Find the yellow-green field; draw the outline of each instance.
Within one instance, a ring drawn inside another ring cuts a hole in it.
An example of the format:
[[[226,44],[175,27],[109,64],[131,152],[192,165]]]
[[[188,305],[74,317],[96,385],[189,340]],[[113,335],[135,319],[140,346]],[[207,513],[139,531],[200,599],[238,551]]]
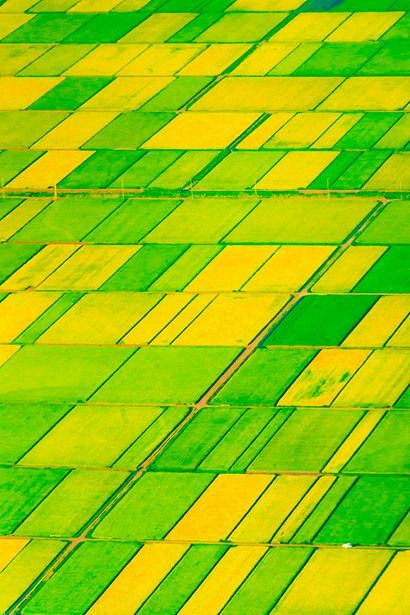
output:
[[[10,615],[403,615],[410,613],[409,417],[410,329],[409,0],[4,0],[0,5],[0,613]]]

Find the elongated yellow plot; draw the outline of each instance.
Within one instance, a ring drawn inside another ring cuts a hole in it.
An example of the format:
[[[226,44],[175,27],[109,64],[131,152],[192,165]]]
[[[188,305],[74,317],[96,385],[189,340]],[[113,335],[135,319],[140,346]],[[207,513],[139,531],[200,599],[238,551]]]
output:
[[[229,539],[234,541],[257,542],[269,542],[282,523],[308,490],[314,482],[315,478],[311,476],[299,476],[281,475],[276,478],[256,504],[229,537]]]
[[[132,615],[152,592],[188,549],[188,545],[159,544],[146,544],[140,550],[87,612],[88,615],[128,615]]]
[[[384,246],[350,246],[326,272],[321,277],[312,287],[312,291],[320,293],[345,292],[349,292],[359,281],[382,255],[388,249]]]
[[[322,41],[348,17],[350,13],[342,12],[333,13],[327,12],[312,12],[310,13],[301,13],[297,15],[288,23],[270,38],[274,41],[294,41],[298,43],[308,41]]]
[[[124,333],[130,329],[159,299],[160,295],[152,293],[114,292],[106,292],[102,293],[90,293],[82,298],[38,339],[37,343],[66,344],[96,344],[100,343],[109,344],[117,343]]]
[[[180,333],[184,331],[197,316],[213,301],[216,295],[212,294],[203,294],[195,297],[179,312],[165,328],[161,330],[159,334],[151,341],[151,345],[167,345],[173,343],[178,343],[176,339]]]
[[[28,198],[30,199],[25,199],[21,205],[11,211],[10,213],[0,220],[0,241],[4,241],[8,239],[24,226],[28,222],[44,209],[50,202],[50,199],[38,198]]]
[[[2,365],[12,356],[19,350],[20,346],[16,345],[0,345],[0,366]]]
[[[279,405],[322,406],[328,406],[370,354],[368,350],[356,350],[324,349],[319,353],[279,400]]]
[[[137,252],[140,246],[87,245],[82,247],[66,262],[43,282],[40,286],[41,289],[56,290],[93,290],[97,289],[123,264],[134,254]]]
[[[409,313],[410,309],[410,297],[403,295],[398,296],[389,296],[381,297],[372,308],[362,319],[358,324],[342,343],[343,346],[351,347],[370,346],[382,346]]]
[[[50,245],[45,247],[6,280],[0,287],[1,290],[16,291],[35,287],[54,271],[78,249],[78,246],[70,245]]]
[[[122,343],[140,345],[147,344],[182,310],[192,300],[192,295],[185,294],[177,294],[167,295],[139,322],[135,326],[123,339]]]
[[[225,10],[230,11],[286,11],[295,9],[304,4],[304,0],[237,0]]]
[[[220,81],[193,104],[191,108],[195,110],[208,111],[259,111],[264,112],[287,111],[303,111],[313,109],[331,93],[341,82],[341,77],[330,77],[268,76],[258,77],[236,76],[232,77],[228,76]]]
[[[179,75],[184,76],[211,76],[218,75],[225,70],[249,49],[250,45],[239,43],[217,43],[211,44],[203,50],[201,54],[195,58],[179,71]]]
[[[358,12],[354,13],[346,20],[334,31],[326,39],[327,42],[351,42],[370,41],[377,40],[401,18],[405,14],[402,12]]]
[[[105,111],[83,112],[76,112],[71,115],[34,144],[33,149],[46,149],[50,150],[57,149],[77,149],[113,120],[117,117],[118,113]]]
[[[191,59],[199,54],[204,49],[204,45],[184,44],[179,45],[165,44],[158,44],[151,46],[142,53],[119,72],[120,75],[130,76],[147,75],[172,75],[188,63]]]
[[[78,12],[91,13],[95,12],[98,13],[103,12],[107,12],[114,8],[118,4],[118,0],[80,0],[75,6],[70,8],[67,12]]]
[[[274,252],[278,248],[271,246],[227,246],[210,262],[186,288],[187,291],[228,291],[240,289],[250,277]]]
[[[301,288],[330,255],[334,249],[332,246],[282,246],[255,274],[244,286],[243,290],[256,292],[260,291],[283,292],[297,291]]]
[[[396,615],[407,615],[410,602],[410,585],[408,580],[410,569],[410,551],[403,551],[397,553],[357,611],[357,615],[390,615],[393,613]]]
[[[55,293],[15,293],[7,296],[0,304],[0,343],[6,343],[11,342],[58,299],[60,295]]]
[[[112,110],[123,111],[136,109],[160,91],[174,79],[171,77],[118,77],[98,92],[81,106],[82,109],[91,110]]]
[[[343,113],[336,122],[329,127],[328,130],[313,143],[312,147],[322,149],[333,148],[340,139],[363,117],[363,114],[357,113]]]
[[[289,296],[278,295],[274,296],[264,295],[233,294],[220,296],[173,342],[179,345],[240,346],[247,345],[255,336],[277,313],[283,307]]]
[[[5,76],[0,78],[0,110],[15,110],[24,109],[29,106],[54,87],[61,81],[61,77],[23,77]]]
[[[330,126],[339,118],[340,114],[328,112],[321,113],[305,112],[296,115],[269,140],[268,148],[303,148],[307,147],[325,131]]]
[[[387,343],[387,346],[406,347],[410,346],[410,315],[402,324],[394,335],[390,339]]]
[[[221,474],[215,479],[204,493],[169,533],[166,538],[174,540],[207,541],[221,540],[225,539],[233,528],[247,512],[256,500],[273,479],[269,475],[225,475]]]
[[[341,445],[333,456],[322,470],[324,472],[328,472],[335,473],[340,472],[353,455],[359,448],[376,426],[382,418],[384,413],[381,411],[374,411],[372,412],[368,412],[356,426],[346,439]]]
[[[150,16],[120,39],[120,43],[147,42],[157,43],[165,41],[191,21],[196,17],[195,13],[184,13],[157,13]]]
[[[249,127],[260,115],[253,113],[204,113],[188,112],[178,115],[170,122],[160,130],[142,146],[146,149],[218,149],[226,147]]]
[[[229,549],[217,565],[210,573],[179,612],[179,615],[216,615],[220,613],[222,609],[229,599],[265,553],[267,548],[255,546],[240,546]]]
[[[333,151],[290,151],[257,183],[255,187],[262,190],[279,190],[307,188],[313,181],[337,156],[339,152]]]
[[[9,34],[17,29],[34,17],[34,14],[23,14],[24,9],[19,9],[21,13],[17,12],[9,14],[0,14],[0,39],[4,38]],[[0,10],[3,11],[7,8],[3,5]],[[9,6],[8,8],[13,11],[13,8]]]
[[[335,482],[336,478],[331,476],[322,476],[316,481],[289,516],[274,535],[272,540],[275,542],[288,542],[324,496]]]
[[[348,78],[320,105],[320,109],[326,110],[353,111],[392,111],[401,109],[405,107],[409,101],[410,77],[392,76],[379,76],[377,77],[352,77]]]
[[[391,551],[387,551],[367,549],[340,549],[320,549],[316,551],[275,607],[275,613],[282,615],[309,615],[330,612],[340,615],[351,615],[360,600],[366,593],[391,556]]]
[[[245,75],[265,75],[291,52],[296,48],[296,43],[267,43],[259,46],[238,65],[230,74]]]
[[[7,184],[7,188],[25,190],[29,189],[38,190],[50,188],[55,186],[63,179],[83,162],[94,153],[91,151],[67,151],[62,150],[47,152],[11,181]]]
[[[258,126],[238,144],[237,149],[258,149],[278,130],[292,118],[294,114],[287,112],[277,112],[268,117],[263,123]]]
[[[7,13],[12,13],[23,12],[30,8],[35,4],[39,4],[37,0],[5,0],[5,2],[1,5],[0,9],[0,13],[4,12]],[[30,19],[35,15],[26,15]]]
[[[67,70],[64,74],[68,76],[109,76],[114,75],[133,60],[148,47],[144,44],[132,44],[128,45],[110,44],[101,44]]]
[[[408,384],[408,377],[410,370],[410,357],[408,351],[401,349],[384,348],[384,349],[376,350],[334,402],[333,406],[360,407],[364,406],[387,407],[393,405]]]
[[[28,544],[29,540],[24,538],[19,538],[15,539],[0,539],[0,574],[6,567],[23,548]]]

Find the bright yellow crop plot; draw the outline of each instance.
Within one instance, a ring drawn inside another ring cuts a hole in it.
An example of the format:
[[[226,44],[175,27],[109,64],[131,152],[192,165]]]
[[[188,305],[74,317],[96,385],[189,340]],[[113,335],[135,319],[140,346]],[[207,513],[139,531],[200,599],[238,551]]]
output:
[[[239,64],[239,66],[232,71],[232,75],[238,75],[242,76],[249,75],[259,75],[263,76],[267,73],[296,48],[296,44],[290,43],[264,43],[258,47]]]
[[[0,77],[0,109],[5,110],[24,109],[28,107],[39,98],[58,84],[62,78],[51,77],[35,78],[29,77],[21,78],[11,77]]]
[[[337,156],[337,152],[331,151],[302,151],[300,152],[288,152],[285,157],[278,162],[274,168],[270,171],[257,183],[256,187],[260,189],[277,191],[282,190],[306,188]]]
[[[221,73],[231,65],[249,49],[249,45],[241,43],[218,43],[208,45],[202,52],[179,71],[179,75],[184,76],[217,75]]]
[[[281,246],[265,264],[261,266],[244,286],[244,290],[255,292],[261,291],[282,292],[292,292],[300,289],[303,285],[323,263],[330,255],[333,251],[332,246]]]
[[[277,295],[273,297],[266,295],[245,295],[219,295],[211,305],[205,309],[191,325],[176,338],[174,345],[211,345],[240,346],[248,344],[276,314],[286,301],[288,297]]]
[[[275,251],[277,247],[265,246],[227,246],[221,253],[217,255],[209,265],[201,271],[197,277],[186,287],[186,290],[195,292],[208,291],[214,292],[219,291],[228,291],[239,290],[247,281],[271,256]]]
[[[383,111],[392,111],[405,108],[409,101],[410,95],[410,78],[398,76],[390,77],[379,76],[381,77],[352,77],[347,79],[321,104],[320,108],[324,110],[334,110]]]
[[[132,612],[142,604],[156,586],[165,577],[186,551],[187,546],[183,545],[154,544],[144,546],[125,568],[116,580],[88,611],[89,615],[103,615],[108,610],[114,615]]]
[[[261,475],[220,475],[210,486],[187,514],[171,531],[167,538],[174,540],[189,540],[193,541],[203,538],[207,540],[221,540],[228,536],[232,530],[251,507],[257,499],[272,481],[272,477]]]
[[[227,147],[259,118],[259,113],[206,113],[188,112],[179,115],[157,133],[142,146],[146,149],[217,149]]]
[[[56,186],[58,183],[83,162],[93,153],[89,151],[70,150],[48,151],[27,169],[6,185],[15,190],[41,190]]]
[[[318,78],[304,77],[226,77],[196,102],[192,106],[192,110],[211,111],[263,111],[267,112],[280,111],[300,111],[309,110],[315,107],[337,87],[343,81],[338,77],[322,77]]]

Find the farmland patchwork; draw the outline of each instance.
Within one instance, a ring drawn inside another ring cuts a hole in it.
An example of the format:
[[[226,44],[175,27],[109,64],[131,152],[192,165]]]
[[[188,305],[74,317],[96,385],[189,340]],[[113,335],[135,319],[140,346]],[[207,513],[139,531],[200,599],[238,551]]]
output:
[[[409,385],[410,133],[409,0],[4,0],[0,10],[0,613],[28,615],[266,615],[408,615],[410,598],[406,576],[410,568]]]

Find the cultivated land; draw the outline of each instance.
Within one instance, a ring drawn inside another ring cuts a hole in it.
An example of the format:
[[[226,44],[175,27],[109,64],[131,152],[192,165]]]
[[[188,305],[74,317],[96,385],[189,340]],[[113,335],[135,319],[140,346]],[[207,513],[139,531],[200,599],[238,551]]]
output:
[[[0,613],[32,615],[264,615],[407,615],[410,611],[409,423],[410,322],[409,271],[410,235],[409,0],[6,0],[0,4],[0,601]]]

